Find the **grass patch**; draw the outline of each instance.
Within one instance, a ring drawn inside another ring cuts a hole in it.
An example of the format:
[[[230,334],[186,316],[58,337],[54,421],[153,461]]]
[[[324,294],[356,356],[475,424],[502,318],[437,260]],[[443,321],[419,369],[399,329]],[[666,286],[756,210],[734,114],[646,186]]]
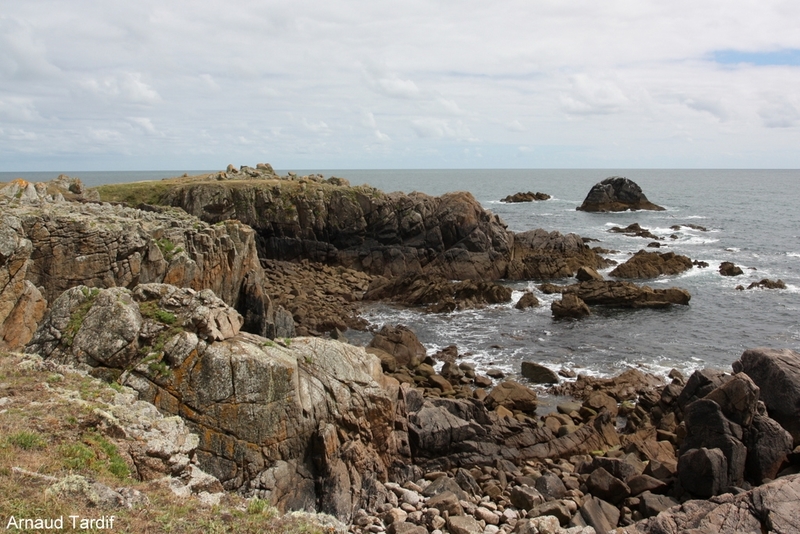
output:
[[[166,325],[173,325],[177,319],[174,314],[160,307],[157,301],[147,301],[139,304],[139,309],[142,316],[149,319],[158,321]]]
[[[10,435],[7,439],[10,444],[24,450],[39,450],[43,449],[47,446],[47,442],[39,433],[23,430]]]
[[[135,207],[141,203],[155,205],[163,204],[163,199],[167,193],[178,184],[167,181],[148,181],[144,182],[124,183],[102,185],[94,188],[99,194],[102,201],[111,202],[122,202]]]
[[[183,251],[183,247],[177,247],[170,239],[166,238],[161,238],[154,241],[162,253],[163,256],[167,262],[170,262],[175,256]]]

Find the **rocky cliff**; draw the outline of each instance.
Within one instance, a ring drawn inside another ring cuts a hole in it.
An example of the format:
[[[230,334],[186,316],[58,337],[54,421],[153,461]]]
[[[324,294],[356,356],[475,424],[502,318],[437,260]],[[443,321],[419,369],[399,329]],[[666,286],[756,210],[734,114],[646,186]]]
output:
[[[247,180],[227,175],[225,180],[200,179],[175,183],[161,198],[160,202],[181,208],[210,223],[237,218],[257,231],[259,252],[265,258],[291,261],[301,259],[338,265],[389,278],[408,272],[422,272],[459,280],[474,279],[493,280],[498,279],[547,278],[569,276],[580,266],[600,267],[604,261],[587,247],[577,235],[543,231],[514,235],[499,217],[483,209],[469,192],[457,192],[434,197],[421,193],[385,193],[366,185],[353,187],[315,180],[279,180],[274,174],[264,174],[259,181],[249,174]]]
[[[139,283],[163,282],[196,289],[210,289],[244,314],[244,330],[272,337],[292,334],[276,331],[276,323],[285,324],[280,310],[276,311],[264,291],[264,275],[256,251],[256,233],[236,220],[209,225],[179,210],[164,208],[135,209],[122,206],[92,202],[66,202],[61,195],[46,194],[47,188],[11,184],[19,193],[8,196],[0,195],[0,322],[3,326],[1,343],[8,347],[20,346],[27,342],[46,306],[67,289],[81,284],[93,287],[132,287]]]

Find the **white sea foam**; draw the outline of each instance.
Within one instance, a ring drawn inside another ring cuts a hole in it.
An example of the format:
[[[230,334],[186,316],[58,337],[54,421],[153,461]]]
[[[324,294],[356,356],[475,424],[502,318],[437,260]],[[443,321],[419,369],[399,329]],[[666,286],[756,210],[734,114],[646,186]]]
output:
[[[786,255],[790,257],[800,258],[800,252],[786,252]]]

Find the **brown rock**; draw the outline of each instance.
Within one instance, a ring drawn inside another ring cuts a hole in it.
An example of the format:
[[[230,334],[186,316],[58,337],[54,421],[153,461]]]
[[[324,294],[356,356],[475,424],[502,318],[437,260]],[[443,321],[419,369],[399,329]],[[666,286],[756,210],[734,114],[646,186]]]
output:
[[[616,267],[609,275],[619,278],[636,279],[655,278],[662,275],[671,275],[678,274],[692,268],[692,262],[688,257],[669,252],[664,253],[641,250],[626,262]]]
[[[527,308],[539,306],[539,301],[537,297],[530,291],[526,291],[520,298],[514,308],[521,310]]]
[[[577,319],[591,315],[591,312],[586,303],[573,293],[564,293],[560,301],[554,301],[551,305],[551,310],[554,318],[568,318]]]
[[[610,177],[594,185],[578,210],[594,212],[635,210],[662,210],[665,209],[650,202],[636,183],[626,178],[620,177]]]
[[[489,409],[493,409],[497,406],[502,406],[510,410],[518,410],[524,413],[535,414],[537,403],[537,397],[534,391],[517,382],[511,380],[507,380],[496,385],[492,390],[486,400],[486,404]]]
[[[719,271],[721,275],[726,276],[738,276],[744,274],[741,268],[730,262],[722,262],[719,267]]]
[[[398,365],[403,366],[407,366],[413,368],[419,365],[426,356],[426,350],[412,331],[406,327],[401,325],[396,326],[384,325],[379,332],[373,338],[368,346],[380,349],[394,357]]]

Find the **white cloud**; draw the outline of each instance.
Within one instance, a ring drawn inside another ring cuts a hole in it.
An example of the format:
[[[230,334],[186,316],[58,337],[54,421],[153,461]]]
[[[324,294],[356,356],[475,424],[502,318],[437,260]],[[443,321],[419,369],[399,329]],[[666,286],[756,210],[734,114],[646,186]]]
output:
[[[591,78],[585,74],[577,74],[570,78],[571,87],[569,93],[561,95],[560,99],[562,110],[569,114],[586,115],[621,113],[629,100],[617,84],[609,80]]]
[[[360,0],[288,2],[272,1],[227,3],[222,0],[102,3],[85,0],[5,1],[0,18],[0,115],[4,154],[26,152],[28,165],[63,165],[127,151],[140,168],[157,155],[152,166],[181,165],[197,153],[206,158],[191,165],[221,167],[233,160],[268,160],[277,166],[301,168],[414,167],[452,164],[444,155],[481,152],[486,166],[502,167],[519,146],[528,148],[542,166],[561,166],[557,147],[581,147],[571,165],[603,166],[612,151],[617,160],[674,167],[701,161],[726,166],[730,151],[742,154],[741,164],[760,166],[777,154],[782,166],[800,166],[800,93],[800,67],[723,66],[713,63],[714,51],[800,49],[800,4],[775,0],[760,2],[671,2],[612,0],[603,3],[510,0],[502,5],[467,0],[466,4],[412,0],[401,3],[379,3]],[[687,148],[682,153],[673,150],[679,139]]]
[[[79,81],[79,85],[85,89],[99,96],[109,97],[115,99],[120,99],[127,102],[141,104],[155,104],[161,100],[160,94],[142,80],[142,73],[125,72],[116,75],[108,76],[101,78],[92,78]]]
[[[796,106],[785,98],[778,98],[765,104],[758,110],[758,114],[767,128],[791,128],[800,125],[800,112]]]

